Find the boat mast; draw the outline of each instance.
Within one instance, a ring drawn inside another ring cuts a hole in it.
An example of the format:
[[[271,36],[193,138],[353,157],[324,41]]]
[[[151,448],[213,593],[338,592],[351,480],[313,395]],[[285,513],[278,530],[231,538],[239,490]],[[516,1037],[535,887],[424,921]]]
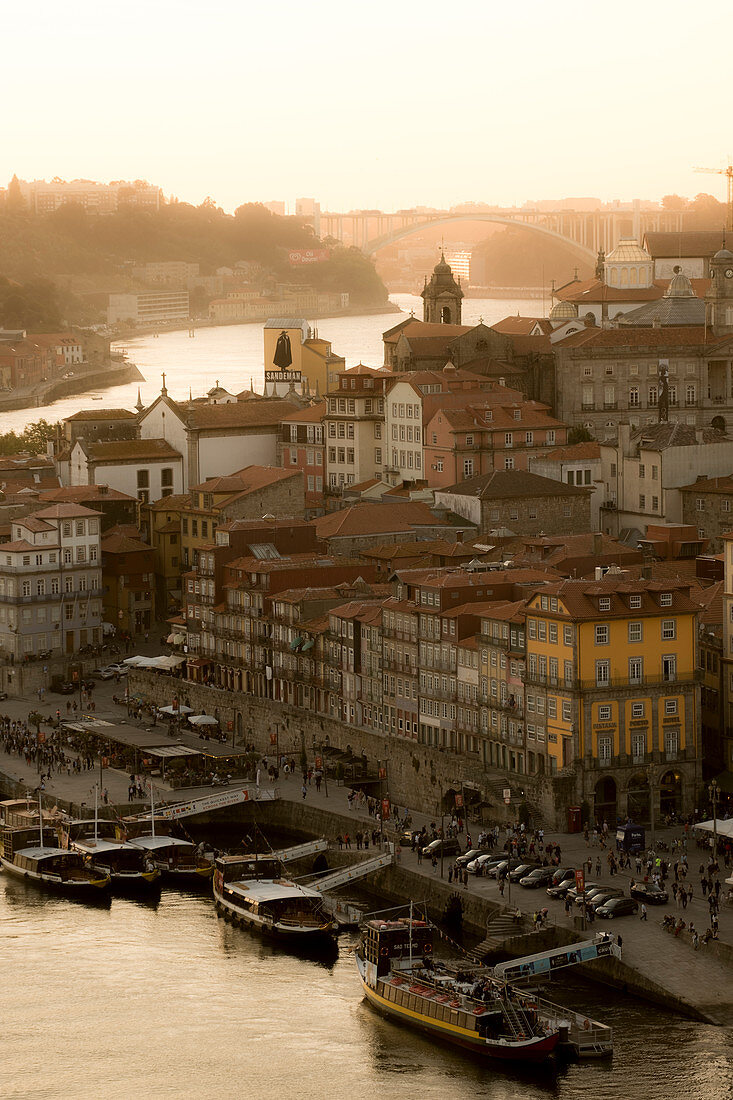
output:
[[[409,969],[413,969],[413,900],[412,897],[409,901]]]
[[[150,782],[151,804],[151,833],[152,837],[155,837],[155,823],[154,800],[154,788],[153,783],[151,778]]]
[[[42,849],[44,845],[43,830],[43,821],[42,798],[41,791],[39,787],[38,797],[39,815],[39,845]]]
[[[94,829],[94,841],[96,846],[98,836],[98,797],[99,789],[98,784],[95,784],[95,806]]]

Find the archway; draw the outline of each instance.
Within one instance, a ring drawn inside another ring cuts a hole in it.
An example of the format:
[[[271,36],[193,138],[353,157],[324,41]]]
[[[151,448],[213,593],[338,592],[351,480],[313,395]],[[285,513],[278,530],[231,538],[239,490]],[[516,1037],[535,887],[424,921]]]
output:
[[[627,816],[636,823],[647,823],[650,819],[650,789],[648,775],[640,773],[631,777],[627,789]]]
[[[442,306],[441,309],[441,324],[452,324],[452,319],[451,310],[449,306]]]
[[[711,427],[715,429],[724,433],[726,430],[726,422],[724,417],[717,415],[712,419],[711,423]]]
[[[675,770],[670,770],[663,775],[660,781],[660,813],[662,817],[669,816],[679,816],[682,811],[682,774]]]
[[[617,786],[615,780],[609,775],[597,781],[594,792],[594,809],[595,821],[599,826],[606,822],[610,828],[615,827],[617,818]]]

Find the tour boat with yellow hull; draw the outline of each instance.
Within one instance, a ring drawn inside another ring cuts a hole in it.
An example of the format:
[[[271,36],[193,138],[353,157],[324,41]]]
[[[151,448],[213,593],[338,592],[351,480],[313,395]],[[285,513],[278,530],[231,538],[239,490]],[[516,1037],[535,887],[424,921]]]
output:
[[[31,846],[14,849],[7,835],[4,839],[4,849],[0,862],[6,872],[44,888],[57,889],[66,893],[93,896],[110,887],[110,877],[90,868],[81,854],[56,847]]]
[[[304,944],[323,940],[331,942],[337,931],[337,922],[325,911],[321,894],[316,890],[282,878],[282,865],[278,859],[251,854],[243,856],[226,855],[216,858],[213,882],[213,891],[217,909],[233,920],[243,923],[254,930],[292,944]]]
[[[189,841],[170,836],[143,835],[132,838],[128,843],[143,852],[163,877],[180,885],[195,885],[209,882],[213,872],[213,860],[201,852],[201,847]]]
[[[148,889],[158,884],[161,873],[151,858],[143,851],[131,843],[97,837],[84,838],[80,837],[71,842],[71,848],[86,858],[89,866],[98,871],[109,876],[113,888],[122,889]]]
[[[363,991],[368,1001],[381,1013],[441,1039],[488,1058],[536,1064],[551,1059],[559,1040],[559,1030],[543,1019],[531,1002],[483,968],[454,966],[433,959],[433,927],[429,922],[410,918],[391,920],[372,919],[365,922],[356,954],[356,960]]]

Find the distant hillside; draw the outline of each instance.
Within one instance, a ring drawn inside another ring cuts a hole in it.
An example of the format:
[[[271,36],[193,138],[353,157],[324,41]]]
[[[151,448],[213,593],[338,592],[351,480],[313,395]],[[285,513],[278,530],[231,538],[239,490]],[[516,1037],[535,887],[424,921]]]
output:
[[[353,304],[374,305],[386,301],[387,291],[370,260],[357,249],[332,248],[329,261],[291,269],[288,258],[288,250],[321,246],[309,226],[298,218],[277,216],[258,204],[247,204],[229,216],[208,201],[197,207],[172,201],[157,212],[131,208],[101,217],[88,215],[78,206],[68,205],[49,215],[31,216],[21,211],[0,211],[0,274],[21,284],[61,276],[81,277],[89,289],[117,289],[126,264],[174,260],[200,263],[201,274],[212,274],[219,266],[233,267],[237,261],[255,262],[274,279],[309,284],[324,290],[349,292]]]
[[[557,287],[572,279],[576,268],[581,280],[593,275],[594,265],[579,258],[574,251],[535,232],[507,227],[476,246],[471,256],[471,283],[478,286],[549,286],[553,278]]]

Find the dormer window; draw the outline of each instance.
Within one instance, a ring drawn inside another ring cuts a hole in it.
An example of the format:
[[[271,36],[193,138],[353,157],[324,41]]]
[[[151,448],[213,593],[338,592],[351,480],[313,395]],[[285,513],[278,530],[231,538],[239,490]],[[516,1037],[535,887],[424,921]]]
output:
[[[610,597],[600,597],[599,600],[599,611],[610,611],[611,605],[611,601]]]
[[[629,605],[631,609],[637,609],[641,608],[642,604],[642,597],[639,595],[632,595],[629,599]]]
[[[519,409],[515,409],[514,412],[514,419],[518,421],[519,420],[521,420],[521,410]]]
[[[660,593],[660,606],[672,606],[672,595],[671,591],[666,593]]]

